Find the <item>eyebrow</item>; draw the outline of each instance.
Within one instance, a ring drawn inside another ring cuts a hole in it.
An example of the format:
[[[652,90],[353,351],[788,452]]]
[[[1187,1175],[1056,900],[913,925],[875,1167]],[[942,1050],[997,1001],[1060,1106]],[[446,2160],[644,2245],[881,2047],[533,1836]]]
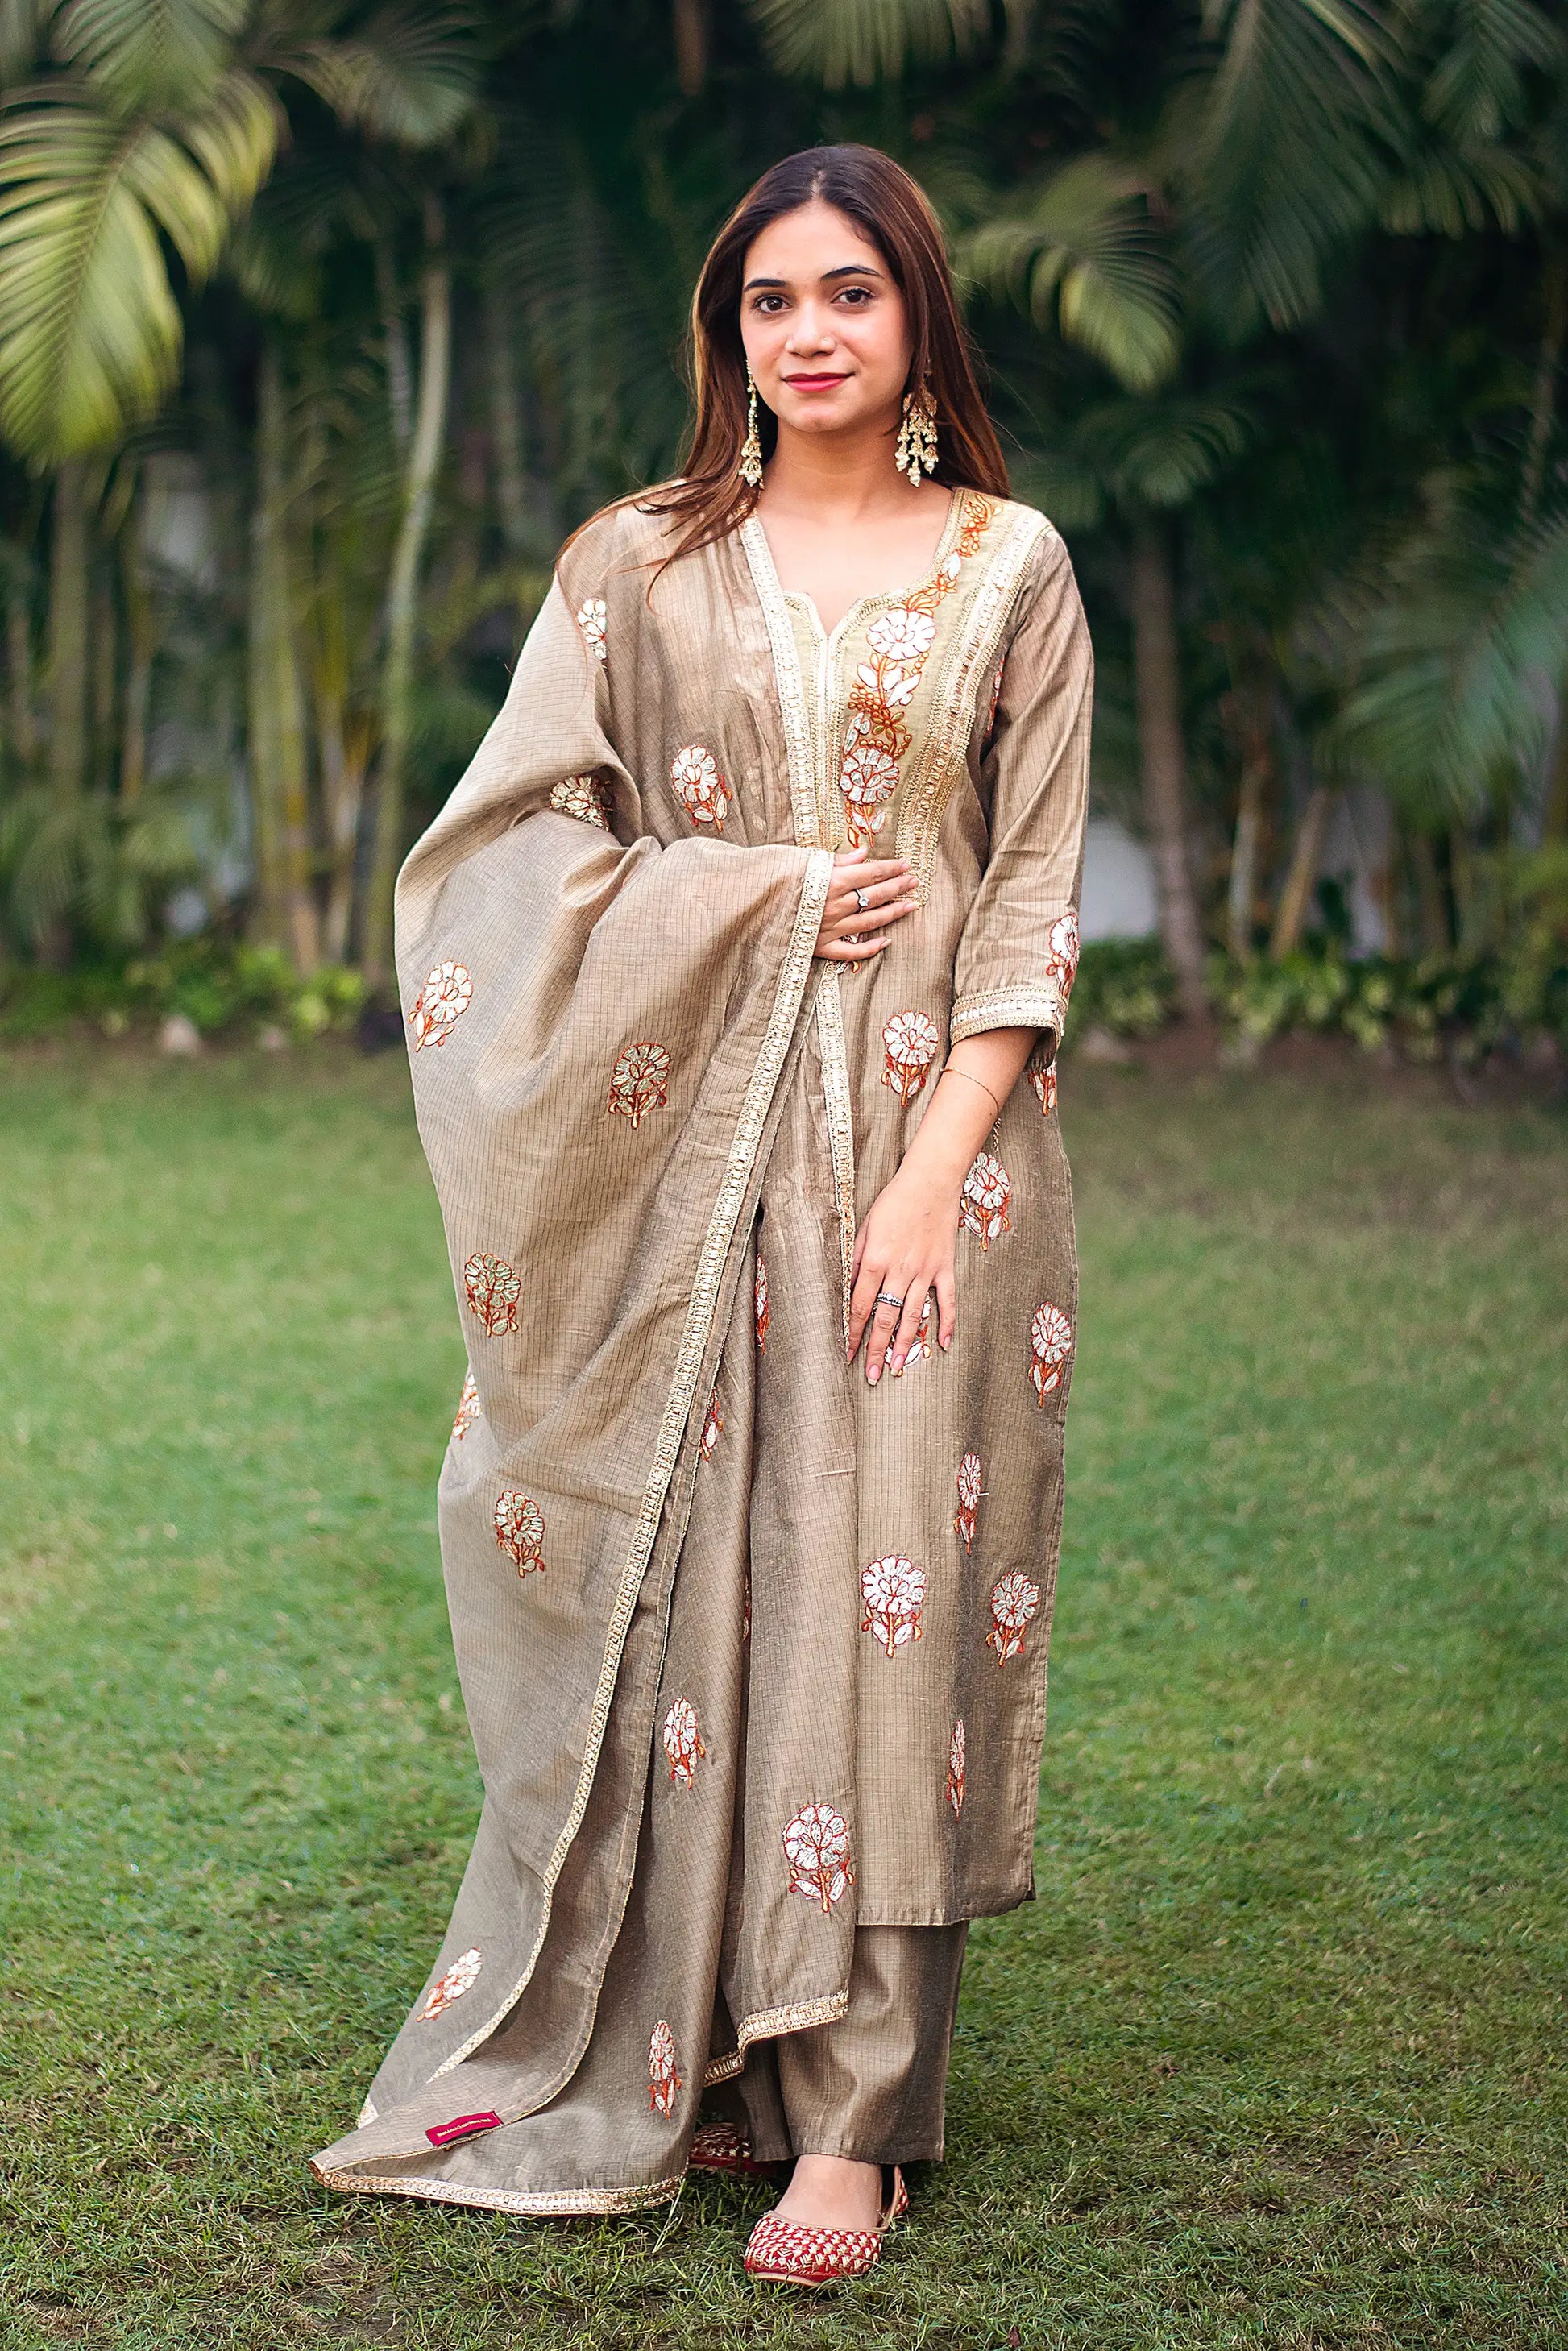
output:
[[[883,273],[873,265],[856,265],[841,266],[821,274],[822,282],[845,277],[882,277]],[[760,287],[773,289],[785,287],[788,281],[781,278],[758,277],[745,281],[743,292]]]

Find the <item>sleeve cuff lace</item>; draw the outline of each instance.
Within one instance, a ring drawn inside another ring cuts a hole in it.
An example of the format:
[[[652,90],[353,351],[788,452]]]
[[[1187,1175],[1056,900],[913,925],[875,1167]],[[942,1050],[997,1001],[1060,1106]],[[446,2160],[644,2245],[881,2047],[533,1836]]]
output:
[[[949,1027],[950,1043],[956,1043],[967,1037],[1003,1027],[1030,1027],[1050,1030],[1059,1041],[1064,1027],[1067,1008],[1067,994],[1056,978],[960,996],[954,1004]]]

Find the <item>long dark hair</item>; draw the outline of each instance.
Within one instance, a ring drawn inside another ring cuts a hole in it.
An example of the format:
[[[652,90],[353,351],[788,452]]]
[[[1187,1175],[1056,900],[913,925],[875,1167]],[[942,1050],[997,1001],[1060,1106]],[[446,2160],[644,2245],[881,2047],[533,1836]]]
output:
[[[695,413],[683,478],[636,501],[686,526],[667,560],[728,534],[749,516],[758,495],[740,479],[737,469],[747,426],[747,366],[740,330],[744,258],[753,242],[770,223],[818,199],[851,218],[881,256],[905,300],[913,350],[906,391],[927,381],[936,403],[938,441],[937,481],[1006,496],[1009,485],[1001,447],[984,405],[967,335],[958,313],[939,224],[927,198],[912,177],[886,154],[862,144],[816,147],[782,160],[762,175],[719,231],[697,281],[691,319],[691,364]],[[765,462],[777,442],[777,421],[759,402],[759,430]]]

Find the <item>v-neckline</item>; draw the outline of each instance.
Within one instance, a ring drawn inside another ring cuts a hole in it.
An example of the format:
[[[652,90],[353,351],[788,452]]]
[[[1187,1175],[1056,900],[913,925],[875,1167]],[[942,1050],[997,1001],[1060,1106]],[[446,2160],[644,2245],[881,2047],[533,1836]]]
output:
[[[956,486],[950,492],[949,510],[930,563],[923,576],[914,582],[893,589],[867,592],[853,601],[830,632],[826,629],[813,597],[807,591],[783,589],[768,534],[759,515],[753,514],[758,539],[779,594],[786,604],[798,606],[809,616],[817,635],[831,653],[841,642],[848,627],[870,607],[897,605],[917,595],[935,582],[956,539],[964,492]]]

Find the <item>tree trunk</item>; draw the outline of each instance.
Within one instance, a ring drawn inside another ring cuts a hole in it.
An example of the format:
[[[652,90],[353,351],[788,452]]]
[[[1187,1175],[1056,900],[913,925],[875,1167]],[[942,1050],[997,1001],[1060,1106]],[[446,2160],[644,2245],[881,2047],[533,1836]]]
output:
[[[521,417],[508,316],[494,279],[486,279],[485,294],[485,332],[495,486],[500,524],[508,554],[519,554],[528,536]]]
[[[140,482],[131,499],[121,536],[122,599],[125,609],[128,657],[120,734],[119,788],[121,801],[129,806],[140,799],[146,778],[148,724],[155,635],[152,604],[142,559],[142,486]]]
[[[1336,794],[1321,785],[1312,790],[1299,823],[1277,909],[1270,942],[1270,956],[1277,960],[1298,950],[1312,904],[1321,852],[1328,819]]]
[[[1249,960],[1253,951],[1253,917],[1257,896],[1264,811],[1273,771],[1273,747],[1270,726],[1269,698],[1265,689],[1255,686],[1239,690],[1243,761],[1228,894],[1228,944],[1237,960]]]
[[[392,978],[393,893],[402,854],[405,776],[412,722],[414,643],[420,572],[445,427],[451,355],[451,270],[443,246],[442,214],[433,195],[426,200],[425,226],[427,254],[423,281],[420,376],[403,507],[389,582],[382,688],[382,743],[365,931],[366,976],[373,987],[385,987]]]
[[[298,971],[308,972],[319,959],[318,926],[309,873],[310,845],[306,726],[296,638],[287,525],[287,421],[281,368],[276,346],[264,343],[257,384],[256,489],[252,534],[248,730],[259,909],[263,936],[287,948]]]
[[[1531,408],[1531,422],[1521,480],[1520,522],[1526,527],[1534,519],[1544,481],[1545,463],[1555,415],[1557,379],[1568,329],[1568,252],[1561,248],[1549,252],[1544,269],[1543,326]]]
[[[89,760],[89,780],[96,789],[110,789],[114,777],[119,722],[118,619],[111,574],[100,564],[95,565],[90,599],[91,731]]]
[[[62,799],[78,798],[84,787],[88,747],[87,728],[90,576],[89,480],[87,460],[70,459],[61,465],[55,478],[51,559],[48,669],[50,725],[49,777],[56,795]]]
[[[1160,526],[1145,521],[1136,531],[1132,549],[1131,600],[1145,823],[1156,870],[1162,941],[1176,978],[1184,1018],[1201,1024],[1208,1019],[1202,932],[1186,845],[1185,742],[1182,729],[1172,569],[1168,543]]]
[[[679,86],[684,95],[691,99],[700,94],[706,83],[708,64],[709,35],[707,0],[673,0],[673,26]]]
[[[410,436],[413,405],[412,371],[402,299],[390,243],[381,235],[374,244],[374,266],[378,296],[382,316],[383,345],[390,416],[394,444],[400,458],[406,458]]]
[[[11,726],[15,759],[24,773],[30,773],[37,755],[37,743],[33,695],[33,663],[31,617],[26,584],[20,578],[13,580],[6,607],[6,644]]]

